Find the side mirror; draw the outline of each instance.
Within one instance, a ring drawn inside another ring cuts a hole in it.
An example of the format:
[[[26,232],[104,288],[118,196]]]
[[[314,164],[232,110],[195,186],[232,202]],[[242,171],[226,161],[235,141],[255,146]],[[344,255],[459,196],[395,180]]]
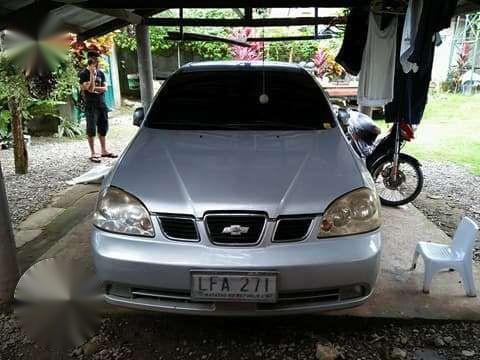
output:
[[[349,112],[344,108],[339,108],[337,112],[337,118],[339,122],[342,126],[344,126],[348,125],[348,123],[350,116]]]
[[[145,116],[144,109],[143,107],[139,107],[134,110],[133,117],[133,125],[140,127],[143,121]]]

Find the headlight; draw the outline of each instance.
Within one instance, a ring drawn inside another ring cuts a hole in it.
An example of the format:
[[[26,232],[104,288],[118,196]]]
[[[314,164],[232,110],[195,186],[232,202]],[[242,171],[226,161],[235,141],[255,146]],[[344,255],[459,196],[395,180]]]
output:
[[[153,237],[155,234],[152,222],[149,214],[147,210],[141,202],[133,196],[117,188],[111,187],[102,192],[98,200],[93,222],[96,227],[111,232],[132,235]]]
[[[367,188],[362,188],[349,193],[334,201],[328,208],[321,219],[320,230],[318,236],[320,238],[349,235],[367,232],[374,230],[381,226],[380,211],[380,203],[378,197],[375,192]]]

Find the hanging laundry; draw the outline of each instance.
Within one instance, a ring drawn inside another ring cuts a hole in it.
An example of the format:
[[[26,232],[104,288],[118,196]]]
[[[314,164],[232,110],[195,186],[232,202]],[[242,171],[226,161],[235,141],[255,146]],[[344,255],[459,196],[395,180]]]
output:
[[[436,0],[423,0],[423,4],[413,51],[408,59],[410,62],[418,64],[418,66],[422,66],[421,63],[426,60],[425,64],[428,65],[428,62],[431,42],[435,34],[445,28],[449,27],[457,5],[457,0],[444,0],[440,1]]]
[[[412,124],[419,124],[423,116],[425,107],[428,99],[428,94],[433,64],[435,41],[431,40],[424,46],[424,54],[426,54],[422,60],[417,72],[404,73],[400,57],[400,48],[397,55],[394,86],[394,96],[393,101],[385,106],[385,118],[387,122],[404,122]],[[398,27],[398,39],[400,42],[403,32],[403,17],[400,17]]]
[[[444,28],[449,27],[456,7],[457,0],[444,0],[440,2],[435,0],[423,0],[423,4],[413,47],[413,51],[408,58],[408,61],[417,65],[419,70],[415,73],[414,72],[404,73],[401,61],[401,46],[397,58],[397,67],[395,73],[394,98],[392,102],[386,105],[385,110],[385,117],[387,122],[406,122],[412,124],[418,124],[421,122],[428,99],[428,95],[434,58],[435,46],[441,45],[441,39],[437,32]],[[404,35],[403,27],[406,21],[402,18],[399,18],[398,33]],[[397,40],[402,41],[402,37]],[[410,0],[414,2],[419,0]]]
[[[335,59],[336,62],[343,66],[343,67],[350,75],[358,75],[361,69],[362,57],[367,38],[368,28],[368,19],[369,9],[366,7],[354,7],[350,12],[348,16],[342,45],[340,50]]]
[[[358,104],[364,106],[382,106],[392,101],[394,91],[393,86],[395,70],[397,35],[397,16],[392,20],[389,26],[382,31],[381,28],[381,16],[370,13],[367,39],[362,59],[362,63],[359,80],[358,93]]]
[[[407,73],[411,71],[416,72],[418,71],[418,65],[415,63],[408,60],[412,54],[414,50],[415,46],[415,42],[423,6],[423,0],[410,0],[408,6],[406,14],[403,28],[403,32],[401,41],[400,56],[400,62],[404,72]]]

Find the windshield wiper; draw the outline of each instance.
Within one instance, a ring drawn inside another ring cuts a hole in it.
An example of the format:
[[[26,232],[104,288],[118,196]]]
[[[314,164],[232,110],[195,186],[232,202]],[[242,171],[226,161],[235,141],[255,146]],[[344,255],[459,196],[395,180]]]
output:
[[[285,122],[280,122],[258,121],[246,123],[220,123],[198,122],[181,122],[162,122],[152,125],[151,127],[163,129],[162,128],[181,130],[183,129],[188,130],[209,130],[213,129],[218,130],[254,130],[259,127],[270,130],[284,130],[288,131],[297,130],[321,130],[321,128],[312,126],[294,124]]]
[[[269,127],[273,128],[271,129],[276,129],[280,128],[286,130],[319,130],[321,129],[313,126],[303,125],[294,124],[285,122],[278,122],[260,121],[256,121],[254,122],[238,124],[234,124],[234,125],[242,127],[259,127],[259,126],[268,128]]]
[[[159,129],[164,128],[164,127],[177,129],[180,130],[184,129],[187,130],[191,130],[191,128],[201,130],[216,129],[223,130],[221,129],[229,130],[238,128],[238,126],[229,124],[220,124],[204,122],[161,122],[152,126]]]

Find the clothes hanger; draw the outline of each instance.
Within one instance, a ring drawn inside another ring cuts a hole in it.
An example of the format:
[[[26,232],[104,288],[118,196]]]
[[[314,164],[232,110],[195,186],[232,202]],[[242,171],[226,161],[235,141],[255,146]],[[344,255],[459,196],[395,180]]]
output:
[[[391,15],[405,15],[408,5],[408,0],[373,0],[371,4],[371,12],[378,15],[390,14]]]

